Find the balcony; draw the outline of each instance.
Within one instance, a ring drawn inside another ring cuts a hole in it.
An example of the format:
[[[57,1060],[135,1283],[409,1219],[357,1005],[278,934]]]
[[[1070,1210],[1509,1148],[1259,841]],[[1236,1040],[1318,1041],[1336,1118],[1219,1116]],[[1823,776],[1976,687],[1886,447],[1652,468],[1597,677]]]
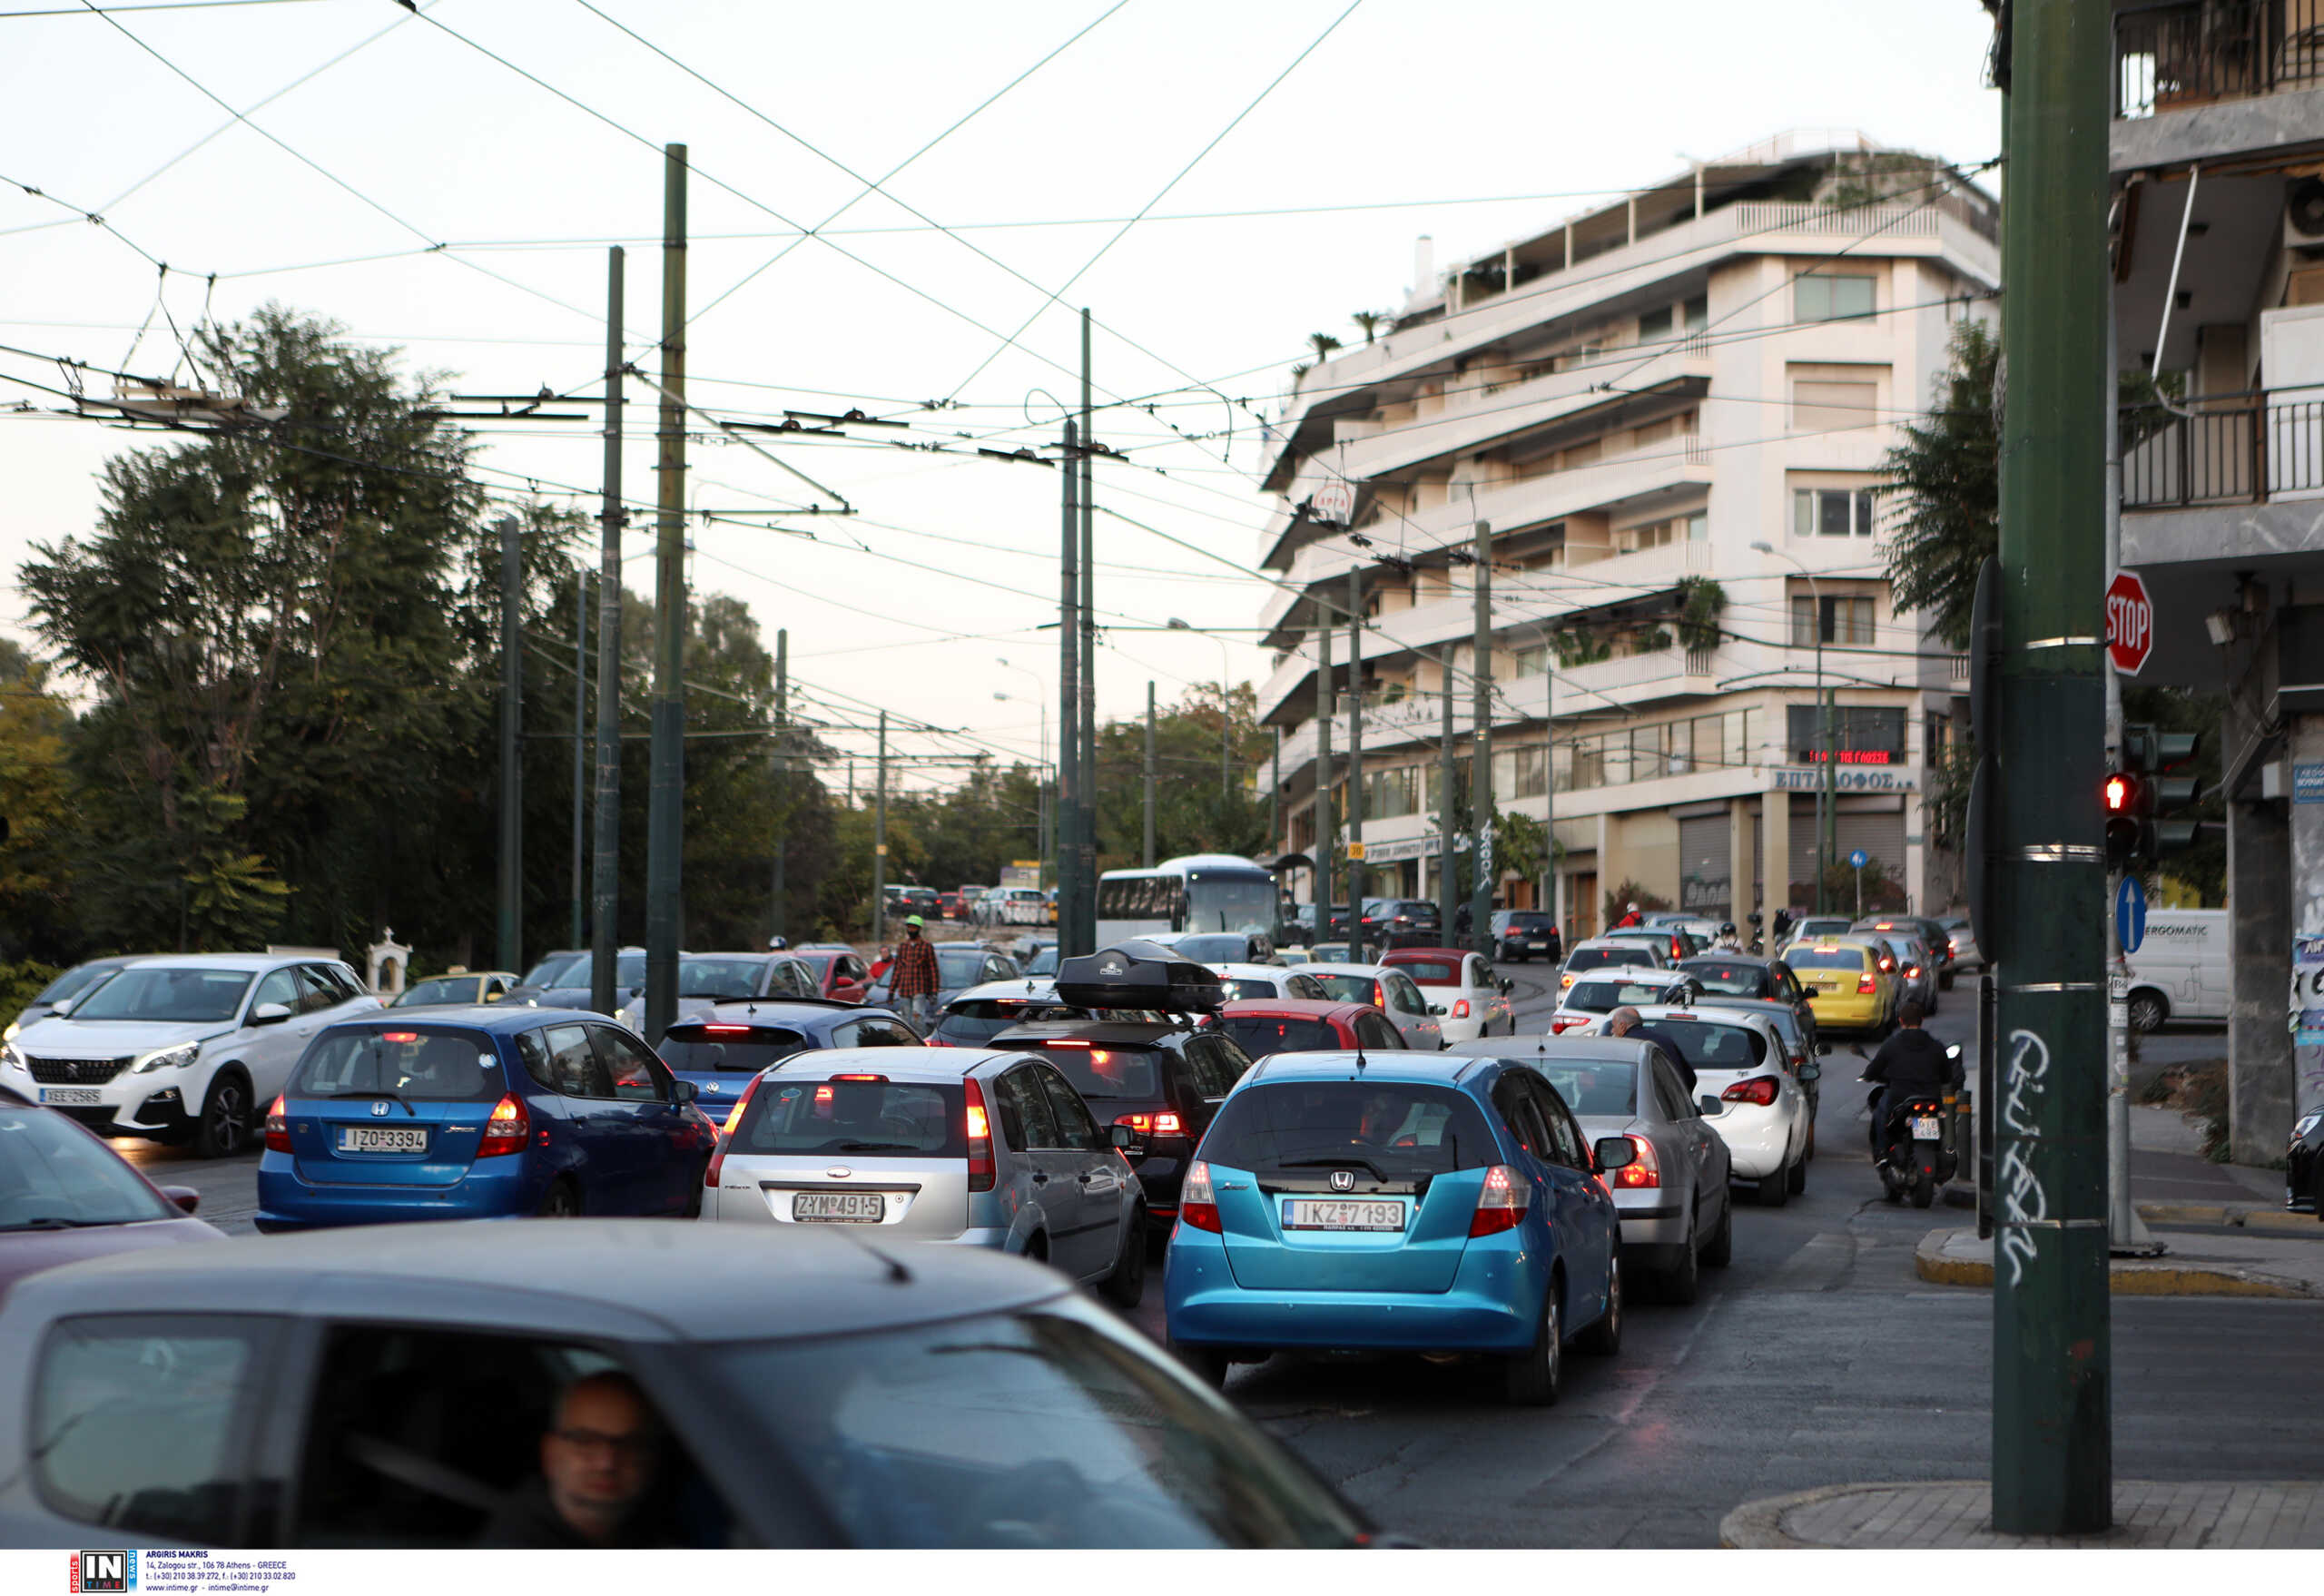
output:
[[[2324,386],[2199,398],[2175,410],[2158,406],[2126,407],[2120,414],[2123,435],[2122,501],[2124,510],[2169,509],[2263,503],[2324,493]]]
[[[2324,86],[2324,0],[2179,0],[2121,10],[2114,17],[2114,115],[2122,119],[2138,119],[2226,101],[2254,98],[2289,89]]]

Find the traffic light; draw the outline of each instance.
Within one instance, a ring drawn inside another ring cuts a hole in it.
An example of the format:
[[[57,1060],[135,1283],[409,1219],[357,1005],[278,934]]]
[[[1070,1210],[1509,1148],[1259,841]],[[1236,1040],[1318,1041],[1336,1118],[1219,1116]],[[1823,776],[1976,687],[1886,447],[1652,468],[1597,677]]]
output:
[[[2189,814],[2201,795],[2198,777],[2176,773],[2192,764],[2200,744],[2200,734],[2158,733],[2151,724],[2127,724],[2123,729],[2118,768],[2108,774],[2102,789],[2107,863],[2112,870],[2151,866],[2162,857],[2191,847],[2200,823]]]

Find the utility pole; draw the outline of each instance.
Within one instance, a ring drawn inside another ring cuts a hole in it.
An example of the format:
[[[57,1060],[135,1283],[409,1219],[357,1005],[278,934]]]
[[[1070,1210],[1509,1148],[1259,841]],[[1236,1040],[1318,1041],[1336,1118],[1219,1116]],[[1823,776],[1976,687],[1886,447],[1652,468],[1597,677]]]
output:
[[[1063,448],[1060,460],[1062,530],[1060,557],[1059,791],[1054,832],[1057,843],[1057,880],[1060,958],[1088,952],[1079,923],[1080,897],[1078,827],[1083,778],[1080,767],[1079,682],[1078,475],[1075,466],[1078,436],[1076,423],[1069,417],[1063,425]]]
[[[501,554],[501,608],[502,685],[500,726],[499,855],[497,958],[502,970],[521,970],[522,835],[520,743],[522,678],[522,570],[518,523],[515,517],[502,517],[497,523]]]
[[[1492,899],[1496,873],[1492,837],[1493,788],[1492,764],[1492,707],[1491,525],[1481,519],[1474,526],[1473,565],[1473,708],[1472,790],[1472,881],[1471,946],[1490,954]]]
[[[787,627],[777,629],[775,671],[776,823],[772,862],[772,935],[788,938],[787,852],[789,823],[793,816],[793,804],[794,793],[788,711]]]
[[[1098,760],[1095,711],[1094,532],[1094,435],[1092,412],[1091,317],[1086,306],[1081,311],[1080,448],[1077,463],[1068,460],[1066,468],[1078,470],[1080,670],[1079,678],[1083,782],[1078,887],[1080,897],[1078,921],[1083,938],[1080,952],[1095,951],[1098,890],[1097,849]]]
[[[1439,756],[1439,862],[1437,890],[1442,934],[1451,945],[1456,919],[1457,884],[1454,813],[1456,800],[1454,736],[1452,646],[1448,642],[1439,661],[1441,696],[1441,729]]]
[[[1155,684],[1149,680],[1145,724],[1143,793],[1143,838],[1142,859],[1144,868],[1151,869],[1155,864],[1156,843],[1156,731]]]
[[[1315,633],[1319,651],[1316,669],[1315,761],[1315,867],[1318,898],[1316,939],[1320,941],[1331,940],[1330,919],[1334,897],[1333,870],[1334,819],[1332,808],[1331,755],[1331,724],[1334,717],[1332,654],[1333,626],[1323,602],[1317,600]]]
[[[1541,894],[1542,908],[1560,927],[1561,946],[1563,939],[1558,901],[1561,893],[1555,832],[1555,787],[1554,646],[1545,650],[1544,673],[1544,859]]]
[[[651,760],[647,848],[645,1039],[656,1044],[676,1016],[677,953],[681,939],[683,845],[685,600],[684,585],[684,360],[687,147],[675,143],[665,146],[661,370],[658,432],[655,673],[650,746]]]
[[[1281,792],[1280,757],[1281,730],[1279,726],[1271,726],[1271,777],[1269,797],[1269,849],[1287,852],[1284,847],[1282,833],[1280,796]]]
[[[1994,1297],[1993,1525],[2004,1534],[2060,1535],[2097,1533],[2110,1524],[2112,1371],[2104,1140],[2106,1060],[2093,1056],[2105,1032],[2103,968],[2094,928],[2106,913],[2102,812],[2104,692],[2100,672],[2104,556],[2105,431],[2112,421],[2100,374],[2106,350],[2110,9],[2095,0],[2017,0],[2005,118],[2010,174],[2004,241],[2003,345],[2011,389],[2003,413],[2000,542],[2001,647],[1991,870],[2002,931],[1993,1115],[1997,1199]]]
[[[626,520],[622,491],[625,251],[617,245],[608,251],[606,398],[602,476],[597,691],[595,761],[595,841],[591,924],[591,1006],[596,1012],[611,1013],[615,1006],[620,803],[621,540]]]
[[[885,872],[887,848],[885,827],[887,799],[887,715],[884,710],[879,714],[873,863],[872,938],[875,948],[884,946],[885,930]]]
[[[1349,745],[1347,779],[1349,827],[1349,896],[1351,908],[1350,956],[1354,962],[1364,962],[1364,944],[1361,916],[1369,871],[1361,859],[1365,801],[1362,752],[1363,683],[1362,669],[1364,607],[1362,570],[1351,569],[1348,580],[1349,665]]]
[[[571,851],[571,943],[578,949],[585,934],[586,804],[587,787],[587,734],[586,729],[587,670],[587,572],[585,568],[576,571],[576,643],[573,733]]]

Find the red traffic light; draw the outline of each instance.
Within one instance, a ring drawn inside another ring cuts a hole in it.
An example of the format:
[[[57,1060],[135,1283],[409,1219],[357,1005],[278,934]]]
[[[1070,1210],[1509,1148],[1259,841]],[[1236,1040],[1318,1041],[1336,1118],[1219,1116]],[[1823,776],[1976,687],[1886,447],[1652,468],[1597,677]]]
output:
[[[2132,808],[2135,799],[2135,784],[2128,775],[2119,773],[2108,775],[2103,784],[2102,800],[2105,812],[2111,815],[2129,813]]]

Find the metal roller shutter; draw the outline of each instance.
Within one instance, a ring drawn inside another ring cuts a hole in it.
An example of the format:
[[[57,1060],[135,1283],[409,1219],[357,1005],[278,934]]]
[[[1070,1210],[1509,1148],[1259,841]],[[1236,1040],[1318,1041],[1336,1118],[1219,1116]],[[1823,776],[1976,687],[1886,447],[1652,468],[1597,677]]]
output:
[[[1843,862],[1852,852],[1860,849],[1884,866],[1890,875],[1902,882],[1905,860],[1905,816],[1900,809],[1883,813],[1852,813],[1843,808],[1837,818],[1837,852]]]
[[[1732,918],[1731,832],[1728,814],[1724,813],[1679,821],[1680,909],[1722,920]]]

